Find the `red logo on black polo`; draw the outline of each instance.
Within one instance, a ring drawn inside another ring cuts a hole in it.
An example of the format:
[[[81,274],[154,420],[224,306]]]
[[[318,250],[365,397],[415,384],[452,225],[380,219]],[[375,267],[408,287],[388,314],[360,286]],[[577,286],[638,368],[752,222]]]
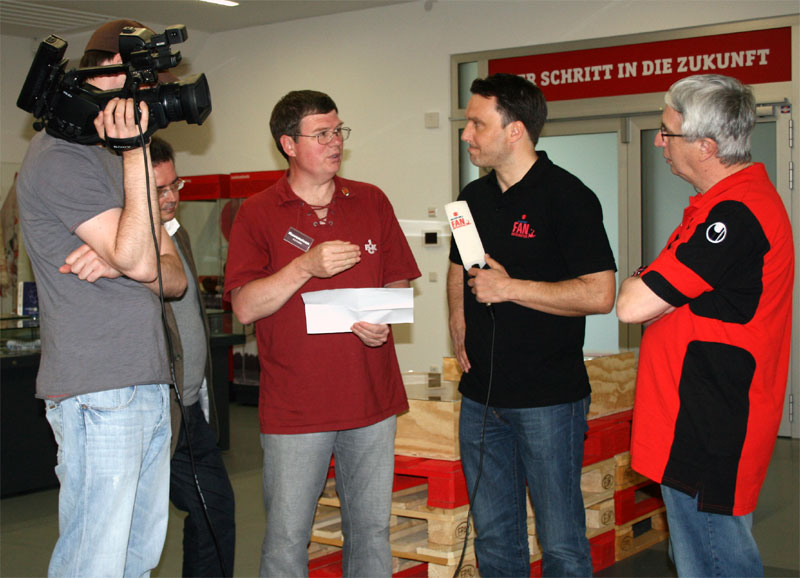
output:
[[[512,227],[511,236],[527,239],[534,238],[535,236],[535,231],[533,227],[526,219],[527,215],[523,214],[520,220],[514,222]]]

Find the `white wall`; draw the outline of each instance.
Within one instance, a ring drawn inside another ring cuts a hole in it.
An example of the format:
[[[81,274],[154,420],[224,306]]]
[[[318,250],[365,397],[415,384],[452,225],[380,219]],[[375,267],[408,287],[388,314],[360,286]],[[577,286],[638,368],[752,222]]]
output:
[[[176,123],[161,133],[177,147],[179,170],[184,174],[224,173],[284,168],[268,133],[267,119],[274,103],[289,90],[309,88],[325,91],[333,97],[346,124],[353,128],[342,176],[375,183],[387,192],[400,219],[425,220],[428,207],[440,207],[451,199],[451,145],[448,125],[450,54],[638,33],[790,14],[800,11],[797,0],[728,1],[568,0],[489,1],[438,0],[427,10],[421,1],[211,35],[189,30],[189,42],[179,46],[185,60],[181,73],[205,72],[211,85],[214,111],[203,128]],[[417,322],[410,332],[399,331],[401,368],[423,370],[441,365],[441,356],[449,354],[444,292],[447,263],[446,244],[437,249],[423,248],[412,240],[424,277],[417,284]],[[4,171],[22,161],[31,119],[13,106],[32,57],[30,40],[2,38],[1,153]],[[424,129],[425,112],[439,112],[440,128]],[[71,55],[80,50],[87,38],[69,38]],[[172,23],[147,23],[155,28]],[[431,271],[439,281],[428,281]]]

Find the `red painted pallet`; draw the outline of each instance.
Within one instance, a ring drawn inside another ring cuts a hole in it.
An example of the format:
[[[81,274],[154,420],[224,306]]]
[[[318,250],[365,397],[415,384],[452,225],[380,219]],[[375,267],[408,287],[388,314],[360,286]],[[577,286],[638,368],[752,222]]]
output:
[[[341,550],[309,561],[309,578],[341,578],[343,575],[341,558],[342,556]],[[394,563],[405,567],[392,574],[393,578],[428,578],[428,563],[411,563],[395,559]]]
[[[325,578],[338,576],[342,576],[341,559],[342,556],[341,551],[337,551],[315,558],[309,560],[309,577],[320,578]]]
[[[420,483],[428,482],[428,503],[429,507],[448,508],[456,508],[468,503],[468,492],[460,461],[445,460],[395,455],[395,474],[420,479]],[[630,423],[632,411],[627,411],[590,420],[584,446],[584,466],[612,458],[616,455],[629,449],[630,437]],[[403,481],[405,486],[397,487],[398,482],[396,479],[394,491],[414,485],[413,481]],[[334,473],[332,458],[329,477],[333,477]]]
[[[608,459],[629,450],[631,430],[632,410],[622,412],[589,420],[587,433],[585,437],[583,466]]]
[[[615,548],[616,536],[613,530],[594,537],[589,540],[593,566],[593,570],[597,572],[603,569],[607,568],[615,563]],[[530,578],[542,578],[542,561],[539,559],[531,564]]]
[[[660,508],[664,506],[659,483],[648,480],[623,490],[616,491],[614,495],[615,507],[615,520],[617,526],[621,526],[637,518]]]
[[[465,480],[460,461],[439,460],[404,456],[395,456],[395,474],[427,480],[428,488],[428,506],[433,507],[452,509],[468,504],[468,493]]]
[[[393,492],[425,483],[429,484],[427,502],[429,507],[452,509],[468,504],[468,494],[465,480],[460,461],[442,460],[395,455],[395,476]],[[334,477],[334,460],[332,459],[328,474],[329,479]]]

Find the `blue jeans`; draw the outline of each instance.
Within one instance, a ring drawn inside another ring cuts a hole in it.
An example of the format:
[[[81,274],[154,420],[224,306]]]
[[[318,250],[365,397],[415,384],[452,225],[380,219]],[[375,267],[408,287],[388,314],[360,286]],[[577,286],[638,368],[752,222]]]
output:
[[[350,430],[288,435],[261,434],[261,443],[264,450],[263,491],[267,522],[261,555],[260,577],[291,577],[308,576],[308,547],[317,502],[326,481],[331,455],[335,455],[336,488],[341,504],[343,537],[342,568],[344,577],[389,577],[392,573],[391,549],[389,543],[389,528],[394,467],[394,441],[396,429],[396,415],[370,426]]]
[[[199,402],[185,407],[186,421],[192,452],[190,457],[183,424],[178,435],[177,447],[171,460],[170,499],[177,508],[188,513],[184,521],[183,556],[183,576],[224,576],[229,578],[233,576],[235,540],[235,504],[233,490],[217,442],[216,434],[207,422]],[[217,541],[215,542],[196,488],[191,461],[193,455],[198,480]]]
[[[530,562],[526,518],[526,479],[534,508],[537,535],[542,549],[542,571],[544,576],[592,576],[592,564],[589,544],[586,537],[584,505],[580,485],[584,438],[589,401],[588,397],[577,402],[544,407],[514,409],[490,407],[487,413],[482,465],[480,465],[481,439],[484,406],[464,397],[462,401],[460,420],[460,445],[462,462],[468,489],[471,495],[480,469],[479,486],[471,507],[476,531],[475,550],[481,577],[508,576],[530,576]]]
[[[168,385],[143,385],[110,390],[67,398],[58,402],[46,400],[46,413],[58,445],[56,473],[60,482],[59,503],[59,536],[49,566],[48,576],[91,576],[132,577],[147,576],[159,562],[166,535],[168,512],[170,423],[169,394]]]
[[[667,486],[661,485],[662,495],[666,506],[670,540],[670,554],[680,577],[763,577],[764,573],[760,554],[752,533],[752,513],[744,516],[734,516],[697,511],[697,496],[693,497]]]

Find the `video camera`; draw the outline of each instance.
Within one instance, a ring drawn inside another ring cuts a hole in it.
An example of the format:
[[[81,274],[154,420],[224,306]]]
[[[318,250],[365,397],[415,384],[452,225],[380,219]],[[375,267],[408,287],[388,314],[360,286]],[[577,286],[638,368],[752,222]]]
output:
[[[167,28],[163,34],[156,34],[145,28],[125,27],[118,38],[122,64],[103,66],[65,71],[68,60],[63,58],[68,43],[57,36],[51,35],[40,44],[17,101],[17,106],[39,119],[32,126],[38,131],[45,127],[47,134],[72,142],[89,145],[102,142],[94,126],[94,119],[114,97],[129,98],[146,102],[149,108],[148,136],[172,122],[184,120],[192,124],[202,124],[211,112],[210,90],[205,75],[201,73],[180,81],[158,84],[158,72],[176,66],[181,60],[180,52],[171,52],[170,44],[184,42],[188,36],[185,25],[175,25]],[[121,89],[102,91],[85,82],[94,76],[126,73],[126,84]]]

